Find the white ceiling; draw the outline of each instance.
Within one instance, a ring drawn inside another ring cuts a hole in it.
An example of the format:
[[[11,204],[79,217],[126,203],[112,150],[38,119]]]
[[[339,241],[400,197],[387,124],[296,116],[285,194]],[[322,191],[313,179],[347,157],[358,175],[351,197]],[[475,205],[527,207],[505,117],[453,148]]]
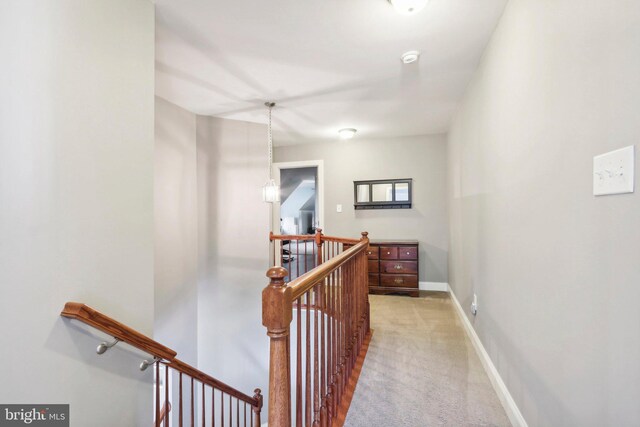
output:
[[[358,128],[357,138],[373,138],[446,132],[453,114],[471,78],[507,0],[432,0],[417,16],[398,15],[386,0],[156,0],[157,27],[156,38],[156,94],[195,113],[247,121],[266,123],[267,112],[263,101],[272,100],[278,103],[273,113],[275,145],[283,145],[337,139],[337,130],[344,127]],[[400,55],[409,50],[420,50],[420,62],[407,65],[401,64]]]

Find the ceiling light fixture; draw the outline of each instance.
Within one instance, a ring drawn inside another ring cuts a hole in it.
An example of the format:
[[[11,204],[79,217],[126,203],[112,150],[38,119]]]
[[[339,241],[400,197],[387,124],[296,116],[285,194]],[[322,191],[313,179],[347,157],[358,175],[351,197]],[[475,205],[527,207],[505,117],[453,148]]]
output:
[[[279,202],[280,200],[280,188],[276,183],[272,176],[273,162],[273,151],[272,128],[272,109],[276,104],[273,102],[265,102],[265,106],[268,107],[268,168],[269,166],[268,180],[263,187],[263,201],[268,203]]]
[[[404,53],[401,57],[402,62],[405,64],[409,64],[417,61],[419,57],[420,53],[417,51],[409,51]]]
[[[338,131],[339,137],[344,140],[351,139],[356,135],[357,130],[353,128],[345,128]]]
[[[429,0],[388,0],[393,6],[398,13],[405,15],[412,15],[417,13],[425,7]]]

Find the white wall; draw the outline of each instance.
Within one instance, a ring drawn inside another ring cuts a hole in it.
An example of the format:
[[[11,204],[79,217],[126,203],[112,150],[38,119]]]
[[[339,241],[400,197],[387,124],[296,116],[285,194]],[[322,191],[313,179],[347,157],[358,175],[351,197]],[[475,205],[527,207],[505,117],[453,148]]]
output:
[[[66,301],[82,301],[149,335],[153,331],[153,134],[154,6],[146,0],[70,1],[5,0],[0,3],[0,94],[0,320],[2,331],[0,403],[70,403],[72,426],[145,425],[151,420],[151,372],[139,372],[140,355],[122,345],[99,357],[94,349],[104,336],[58,316]]]
[[[198,233],[196,137],[196,115],[156,96],[155,105],[155,168],[154,172],[155,238],[155,294],[154,339],[179,352],[179,358],[192,365],[197,366],[197,279]]]
[[[277,147],[273,155],[276,162],[286,162],[308,160],[324,160],[325,212],[323,228],[325,233],[336,236],[359,238],[362,231],[368,231],[370,239],[414,239],[420,241],[420,281],[447,282],[448,232],[446,178],[446,137],[442,135],[420,136],[365,140],[356,137],[352,140],[318,144]],[[389,179],[390,178],[413,178],[413,209],[365,210],[354,210],[353,180]],[[342,204],[342,213],[336,212],[336,204]]]
[[[453,124],[449,139],[450,205],[451,231],[450,283],[492,359],[530,426],[640,426],[640,312],[637,305],[640,300],[640,194],[599,197],[592,196],[592,156],[640,141],[640,3],[635,1],[533,0],[510,0]],[[474,319],[467,310],[474,290],[479,296],[479,313]]]
[[[262,187],[268,177],[267,130],[265,125],[201,116],[197,116],[198,217],[198,368],[250,395],[255,387],[260,387],[265,397],[265,415],[266,411],[268,380],[268,339],[262,323],[262,290],[268,283],[265,274],[268,268],[269,205],[262,201]]]

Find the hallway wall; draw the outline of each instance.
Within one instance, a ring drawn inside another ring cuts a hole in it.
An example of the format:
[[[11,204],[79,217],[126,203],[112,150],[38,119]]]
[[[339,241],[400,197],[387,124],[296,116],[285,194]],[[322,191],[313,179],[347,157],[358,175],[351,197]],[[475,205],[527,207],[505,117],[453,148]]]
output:
[[[121,344],[99,357],[95,347],[108,336],[76,321],[63,320],[59,315],[66,301],[83,302],[151,336],[153,327],[153,171],[154,7],[148,0],[93,0],[73,1],[3,0],[0,4],[0,94],[0,295],[0,323],[3,337],[0,352],[0,404],[70,404],[70,425],[77,426],[151,425],[153,371],[140,372],[137,365],[148,355]]]
[[[155,263],[155,294],[154,339],[178,351],[181,360],[197,366],[197,319],[198,219],[197,186],[196,133],[196,115],[156,96],[155,105],[155,166],[154,171]]]
[[[268,166],[266,137],[267,131],[266,125],[204,116],[197,116],[198,263],[198,368],[252,396],[255,387],[261,388],[267,404],[269,341],[262,323],[262,290],[269,283],[265,275],[268,268],[269,233],[269,204],[262,201],[262,187],[267,177]]]
[[[195,365],[200,369],[250,396],[256,387],[262,388],[266,406],[268,379],[268,337],[262,323],[262,289],[267,285],[269,214],[268,205],[262,201],[262,187],[267,177],[268,164],[265,125],[197,115],[156,96],[156,154],[155,158],[156,268],[155,293],[156,297],[155,338],[175,349],[179,358]]]
[[[274,153],[274,162],[287,162],[307,160],[324,160],[325,197],[324,232],[333,236],[358,237],[362,231],[368,231],[370,239],[415,239],[420,241],[420,281],[447,282],[448,232],[446,177],[446,137],[442,135],[415,136],[367,140],[358,138],[349,141],[276,147]],[[354,210],[353,180],[389,179],[390,178],[413,178],[413,209]],[[343,209],[341,213],[336,212],[336,204],[341,204]]]
[[[597,197],[592,196],[592,156],[639,142],[640,124],[637,117],[640,106],[640,3],[633,1],[606,2],[577,0],[511,0],[507,7],[454,121],[449,135],[450,253],[449,282],[507,386],[530,426],[631,426],[640,424],[640,312],[637,307],[640,300],[640,194]],[[468,310],[474,292],[478,294],[479,311],[475,318]]]

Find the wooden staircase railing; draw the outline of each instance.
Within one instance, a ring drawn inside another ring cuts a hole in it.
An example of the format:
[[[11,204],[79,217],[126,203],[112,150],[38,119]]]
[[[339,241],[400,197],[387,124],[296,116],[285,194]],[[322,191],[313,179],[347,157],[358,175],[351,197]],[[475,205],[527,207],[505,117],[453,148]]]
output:
[[[152,362],[144,361],[141,367],[142,371],[148,366],[153,366],[155,373],[154,407],[155,411],[154,426],[188,425],[231,426],[260,427],[261,421],[262,397],[260,389],[256,389],[253,397],[247,395],[176,358],[176,352],[127,326],[81,303],[67,302],[60,316],[80,321],[114,337],[116,341],[110,344],[102,343],[97,353],[101,354],[120,340],[152,356]]]
[[[289,241],[289,248],[299,247],[299,242],[313,242],[315,248],[310,255],[316,260],[307,260],[313,267],[287,283],[288,271],[281,266],[272,267],[267,273],[271,283],[263,290],[263,323],[270,338],[269,402],[268,415],[270,427],[288,427],[292,425],[299,426],[341,426],[352,391],[347,390],[348,385],[354,385],[353,376],[358,356],[363,357],[370,337],[367,258],[366,251],[370,242],[365,231],[359,240],[324,236],[319,229],[315,235],[290,236],[270,235],[270,240],[275,243],[273,254],[277,264],[282,245],[277,242]],[[295,372],[291,368],[291,346],[295,351]],[[294,389],[291,382],[292,371],[294,380]],[[309,257],[307,248],[304,252],[305,257]],[[295,333],[291,334],[292,324]]]

